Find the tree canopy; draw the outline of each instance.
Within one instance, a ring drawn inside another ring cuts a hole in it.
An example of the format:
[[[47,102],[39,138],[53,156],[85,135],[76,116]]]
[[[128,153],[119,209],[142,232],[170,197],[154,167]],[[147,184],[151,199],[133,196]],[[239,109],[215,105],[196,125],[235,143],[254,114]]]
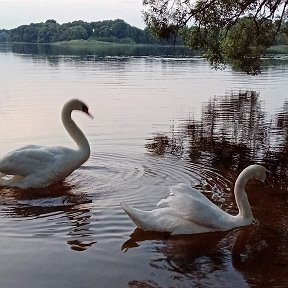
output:
[[[3,42],[7,42],[8,40],[8,35],[7,30],[3,30],[5,29],[1,30],[0,31],[0,43]]]
[[[143,30],[130,25],[121,19],[90,22],[85,22],[81,20],[60,24],[53,19],[50,19],[45,22],[37,23],[32,23],[28,25],[22,25],[10,30],[6,30],[0,34],[2,41],[20,42],[41,43],[51,43],[59,41],[80,40],[94,39],[102,41],[125,43],[141,43],[152,44],[167,43],[167,40],[160,40],[151,35],[150,31],[146,29]]]
[[[281,32],[285,35],[288,35],[287,19],[288,15],[288,0],[261,0],[257,1],[245,0],[196,0],[192,1],[188,0],[143,0],[144,10],[144,19],[148,27],[154,34],[160,38],[173,38],[180,37],[185,44],[193,49],[204,49],[206,57],[215,68],[224,68],[227,63],[231,64],[234,68],[249,74],[258,74],[261,70],[261,57],[265,55],[267,50],[277,39],[277,35]]]

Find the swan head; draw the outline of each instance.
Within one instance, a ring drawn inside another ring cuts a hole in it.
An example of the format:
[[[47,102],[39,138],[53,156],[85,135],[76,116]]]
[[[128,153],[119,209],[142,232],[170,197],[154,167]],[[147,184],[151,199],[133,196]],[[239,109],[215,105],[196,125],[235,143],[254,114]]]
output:
[[[85,113],[92,119],[94,119],[94,117],[89,111],[89,109],[87,105],[80,101],[82,104],[82,110],[81,111]]]
[[[93,119],[94,118],[92,114],[90,114],[88,106],[80,100],[76,99],[73,99],[69,101],[64,105],[63,110],[67,110],[66,109],[71,111],[76,110],[81,111],[88,115],[89,117]]]
[[[266,183],[268,170],[264,167],[260,165],[256,164],[253,164],[244,169],[243,172],[249,173],[248,174],[250,179],[255,178],[261,181],[262,182]]]

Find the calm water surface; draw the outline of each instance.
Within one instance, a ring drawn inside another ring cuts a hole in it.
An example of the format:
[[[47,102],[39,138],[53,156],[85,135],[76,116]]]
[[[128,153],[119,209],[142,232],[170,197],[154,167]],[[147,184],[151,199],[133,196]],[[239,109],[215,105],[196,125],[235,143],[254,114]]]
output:
[[[63,145],[75,147],[59,120],[62,106],[70,98],[78,98],[86,102],[95,117],[93,121],[80,113],[74,112],[73,117],[87,136],[91,146],[91,156],[87,162],[61,183],[49,188],[34,190],[0,189],[0,271],[1,287],[223,287],[287,287],[288,279],[287,231],[288,225],[288,154],[288,80],[288,61],[286,57],[267,61],[263,73],[255,78],[230,71],[212,71],[206,61],[198,58],[140,57],[100,57],[66,56],[24,53],[0,46],[0,100],[1,154],[25,144]],[[249,184],[247,190],[255,220],[251,227],[223,233],[172,237],[165,234],[148,233],[137,229],[118,204],[124,200],[135,207],[152,210],[160,199],[167,196],[169,186],[181,182],[191,183],[226,211],[236,215],[237,210],[233,194],[233,184],[239,172],[246,166],[255,162],[263,164],[270,170],[272,187],[268,188],[256,181]]]

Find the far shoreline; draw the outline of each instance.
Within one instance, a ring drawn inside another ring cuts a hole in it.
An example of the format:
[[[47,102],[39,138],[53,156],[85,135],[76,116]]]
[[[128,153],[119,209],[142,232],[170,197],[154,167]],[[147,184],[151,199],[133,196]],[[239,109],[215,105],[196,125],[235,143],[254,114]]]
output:
[[[0,44],[7,44],[14,45],[12,44],[35,45],[50,45],[56,47],[60,47],[73,49],[77,50],[86,49],[108,48],[127,47],[149,47],[158,48],[169,47],[180,48],[190,50],[192,54],[201,55],[201,52],[197,51],[193,51],[189,48],[182,45],[175,45],[175,46],[167,44],[153,44],[137,43],[129,42],[125,43],[115,42],[102,41],[95,39],[89,39],[85,40],[81,39],[82,40],[77,40],[63,41],[48,43],[41,43],[21,42],[17,42],[13,41],[9,42],[0,42]],[[273,45],[267,49],[266,55],[288,54],[288,45]]]

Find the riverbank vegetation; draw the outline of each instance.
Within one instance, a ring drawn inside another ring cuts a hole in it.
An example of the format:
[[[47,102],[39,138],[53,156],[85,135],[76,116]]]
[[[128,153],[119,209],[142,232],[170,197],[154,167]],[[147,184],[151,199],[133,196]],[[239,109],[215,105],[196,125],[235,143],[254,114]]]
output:
[[[269,0],[257,1],[245,0],[241,1],[213,0],[179,1],[171,0],[163,1],[143,0],[144,9],[144,20],[151,31],[160,38],[168,39],[178,37],[189,47],[193,49],[206,49],[205,56],[215,68],[224,68],[229,63],[235,69],[251,74],[258,74],[261,70],[261,58],[267,54],[267,49],[273,45],[278,44],[287,44],[288,36],[288,0],[271,1]]]
[[[130,25],[121,19],[92,22],[76,21],[60,24],[51,18],[45,22],[37,23],[32,23],[28,25],[22,25],[16,28],[9,30],[0,30],[0,42],[8,41],[11,42],[40,43],[50,43],[75,40],[96,40],[104,42],[134,44],[166,44],[172,41],[160,40],[153,36],[147,28],[143,30]]]
[[[22,25],[10,30],[0,29],[0,42],[44,43],[66,42],[73,40],[79,40],[77,41],[72,41],[71,45],[91,45],[91,43],[101,45],[100,42],[126,44],[148,44],[169,45],[182,44],[190,47],[196,50],[200,47],[193,47],[191,38],[187,38],[189,33],[195,32],[197,28],[196,26],[182,28],[175,39],[169,35],[153,35],[154,30],[151,28],[140,29],[130,25],[123,20],[119,19],[113,20],[108,20],[92,22],[86,22],[81,20],[60,24],[51,18],[45,22],[37,23],[32,23],[28,25]],[[276,36],[271,46],[288,45],[288,22],[286,22]],[[82,40],[89,40],[87,43]],[[70,45],[66,43],[65,45]],[[280,51],[284,48],[278,50]]]
[[[73,48],[90,48],[102,45],[108,47],[110,42],[119,46],[128,45],[132,46],[139,45],[171,45],[186,46],[196,53],[202,53],[210,62],[214,68],[225,68],[226,64],[230,64],[235,69],[251,74],[257,74],[261,72],[261,58],[267,54],[287,53],[288,37],[288,23],[285,12],[286,6],[282,13],[276,16],[274,10],[264,9],[262,14],[253,14],[248,2],[244,1],[243,7],[238,2],[231,6],[217,6],[215,1],[209,0],[206,6],[200,1],[196,1],[199,5],[190,10],[182,3],[175,6],[163,7],[160,2],[156,4],[152,1],[143,1],[144,5],[149,7],[144,15],[147,28],[141,29],[130,25],[121,19],[87,22],[81,20],[60,24],[52,19],[39,23],[32,23],[28,25],[24,25],[8,30],[0,29],[0,42],[41,43],[50,43]],[[194,17],[194,25],[188,25]],[[242,14],[249,10],[251,14]],[[277,3],[272,7],[277,8]],[[227,18],[226,14],[231,16]]]

